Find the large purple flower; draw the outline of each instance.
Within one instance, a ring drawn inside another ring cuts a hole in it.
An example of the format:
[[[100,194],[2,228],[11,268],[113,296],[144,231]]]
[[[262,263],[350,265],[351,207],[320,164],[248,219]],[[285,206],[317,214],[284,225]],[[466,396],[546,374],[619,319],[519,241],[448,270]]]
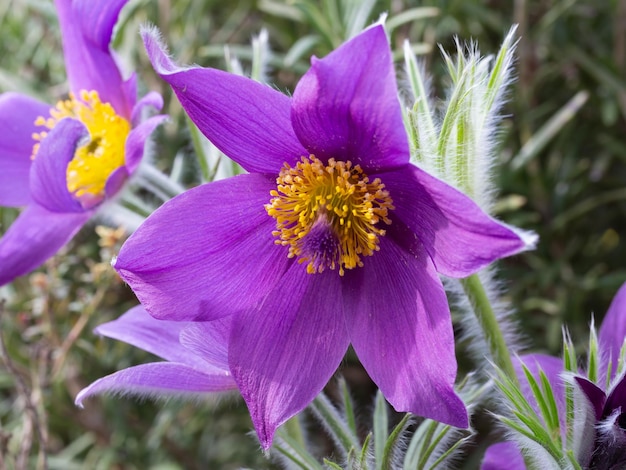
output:
[[[595,429],[589,433],[595,436],[595,442],[584,442],[586,449],[578,449],[580,456],[579,464],[584,468],[597,469],[619,469],[626,468],[626,367],[616,377],[616,371],[620,362],[620,355],[626,340],[626,284],[624,284],[614,298],[601,326],[598,336],[598,347],[600,354],[598,368],[598,380],[596,384],[582,375],[574,376],[572,380],[578,386],[581,393],[580,398],[587,401],[587,405],[595,415]],[[538,368],[543,370],[551,385],[557,400],[556,405],[561,418],[566,416],[565,393],[561,376],[564,371],[563,362],[558,358],[542,355],[532,354],[521,357],[534,376],[538,378]],[[513,442],[495,444],[487,450],[482,466],[482,470],[522,470],[526,468],[520,452]],[[536,407],[536,401],[519,366],[516,371],[522,386],[522,392],[528,401]]]
[[[160,109],[163,103],[160,95],[152,92],[137,102],[135,75],[124,81],[109,47],[112,31],[121,9],[128,0],[56,0],[63,41],[63,47],[71,93],[69,98],[53,107],[21,94],[7,93],[0,96],[0,206],[26,207],[0,240],[0,285],[8,283],[16,277],[30,272],[59,250],[97,210],[102,203],[118,192],[124,182],[137,168],[143,154],[145,140],[165,116],[155,116],[140,123],[143,108],[147,105]]]
[[[227,315],[234,315],[229,347],[229,367],[248,406],[263,448],[269,448],[276,427],[304,408],[320,392],[339,365],[350,343],[374,381],[397,410],[408,411],[464,428],[468,423],[466,408],[453,389],[456,372],[453,331],[446,296],[438,274],[463,278],[495,260],[522,250],[526,245],[515,232],[487,216],[469,198],[409,163],[409,149],[402,119],[390,49],[382,25],[368,29],[321,60],[315,58],[291,97],[252,80],[213,69],[177,67],[168,57],[153,30],[142,32],[154,69],[171,85],[188,114],[210,140],[250,173],[204,185],[178,196],[157,210],[123,246],[114,265],[152,315],[160,319],[207,321]]]
[[[137,306],[128,311],[118,319],[101,325],[94,330],[97,334],[122,341],[161,357],[164,361],[133,366],[99,379],[81,391],[76,398],[76,404],[82,407],[84,400],[91,396],[103,393],[129,394],[143,396],[197,396],[209,393],[226,392],[238,389],[228,369],[228,339],[231,323],[228,318],[209,322],[180,322],[157,320],[148,314],[142,306]]]

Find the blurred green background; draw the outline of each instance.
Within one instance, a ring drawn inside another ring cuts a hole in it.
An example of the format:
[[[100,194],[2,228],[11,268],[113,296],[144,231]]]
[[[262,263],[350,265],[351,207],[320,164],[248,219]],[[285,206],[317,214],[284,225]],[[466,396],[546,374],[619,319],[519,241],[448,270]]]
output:
[[[396,23],[391,44],[400,52],[403,40],[409,38],[428,66],[438,98],[445,99],[445,69],[437,45],[453,53],[455,34],[463,41],[475,40],[483,54],[495,53],[512,23],[520,24],[515,79],[510,87],[500,134],[500,163],[496,171],[501,191],[497,216],[510,223],[537,232],[541,238],[537,249],[501,263],[503,279],[528,344],[533,349],[559,355],[562,325],[567,324],[575,341],[585,342],[592,313],[599,321],[625,277],[626,244],[620,239],[625,232],[626,198],[626,1],[622,0],[412,1],[268,0],[131,0],[123,11],[114,44],[127,68],[139,71],[141,90],[157,90],[164,94],[171,121],[156,132],[154,164],[169,173],[177,161],[184,163],[183,181],[188,187],[199,183],[192,144],[180,106],[151,70],[137,31],[140,24],[150,22],[158,26],[178,61],[228,69],[227,57],[238,56],[245,70],[250,70],[251,38],[267,28],[272,54],[266,76],[282,90],[289,92],[307,67],[310,55],[323,56],[352,34],[343,20],[358,3],[370,7],[366,25],[386,11]],[[117,233],[93,229],[93,224],[83,229],[70,245],[35,274],[25,276],[0,290],[0,298],[7,299],[0,323],[10,362],[0,366],[0,454],[8,468],[22,464],[35,469],[41,462],[39,442],[46,441],[49,468],[192,469],[273,468],[259,450],[244,406],[237,397],[193,404],[174,401],[156,403],[114,398],[89,400],[84,411],[73,406],[73,396],[91,381],[121,368],[151,360],[150,356],[127,345],[95,337],[90,331],[100,323],[117,317],[136,302],[131,291],[118,280],[108,263],[122,243]],[[58,26],[52,1],[0,0],[0,92],[19,91],[53,103],[67,91]],[[367,410],[373,387],[350,359],[342,371]],[[0,233],[4,232],[18,212],[0,208]],[[29,405],[37,411],[36,428]]]

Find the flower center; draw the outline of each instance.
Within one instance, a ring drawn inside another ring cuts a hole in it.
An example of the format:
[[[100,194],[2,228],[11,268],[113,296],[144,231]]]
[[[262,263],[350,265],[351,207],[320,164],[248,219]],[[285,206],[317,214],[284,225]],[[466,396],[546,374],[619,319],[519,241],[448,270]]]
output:
[[[55,108],[50,111],[50,117],[46,118],[42,116],[36,119],[35,125],[43,126],[50,130],[61,120],[67,117],[80,120],[86,127],[90,136],[90,140],[77,149],[67,168],[67,189],[82,203],[88,205],[99,202],[104,196],[105,185],[110,174],[118,168],[124,165],[125,157],[125,142],[130,130],[130,123],[116,113],[110,103],[102,103],[97,92],[93,91],[88,92],[83,90],[80,94],[80,100],[71,92],[68,100],[58,102]],[[40,143],[47,135],[47,130],[32,135],[36,142],[33,148],[33,159],[37,154]]]
[[[363,266],[361,257],[370,256],[379,249],[379,236],[385,236],[385,230],[375,226],[382,220],[389,226],[388,211],[394,209],[393,202],[379,178],[372,181],[365,175],[359,165],[353,166],[350,161],[343,162],[330,159],[326,165],[313,155],[301,159],[294,168],[285,164],[277,179],[277,189],[271,191],[272,200],[265,206],[269,215],[276,219],[277,229],[272,234],[279,238],[275,243],[289,247],[289,257],[298,257],[298,263],[308,262],[307,273],[323,272],[325,268],[338,269],[341,276],[345,270]]]

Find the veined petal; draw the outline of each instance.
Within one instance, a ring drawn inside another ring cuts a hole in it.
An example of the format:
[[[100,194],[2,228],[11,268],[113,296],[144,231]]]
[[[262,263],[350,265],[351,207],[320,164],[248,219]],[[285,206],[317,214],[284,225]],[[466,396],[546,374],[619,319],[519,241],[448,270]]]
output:
[[[198,322],[188,323],[181,333],[180,338],[180,342],[186,349],[202,359],[207,363],[214,367],[221,369],[229,372],[228,356],[230,332],[232,328],[233,315],[208,322]]]
[[[31,166],[30,177],[30,185],[32,198],[43,207],[52,212],[65,213],[75,213],[84,212],[84,208],[68,189],[67,180],[67,166],[74,157],[77,146],[81,139],[88,135],[86,127],[77,119],[66,118],[57,123],[54,127],[41,142],[35,159]]]
[[[246,310],[235,317],[230,340],[229,362],[231,371],[247,404],[262,447],[267,450],[271,445],[274,433],[278,426],[305,408],[323,388],[339,365],[347,349],[349,342],[342,310],[341,291],[336,272],[330,271],[313,275],[307,273],[303,265],[294,263],[272,292],[258,308]]]
[[[183,396],[196,397],[200,394],[229,391],[237,388],[231,376],[219,373],[209,374],[195,369],[185,364],[169,362],[155,362],[127,368],[97,380],[87,387],[80,391],[75,400],[76,405],[82,407],[85,399],[92,396],[107,393],[145,397],[162,398],[176,396]]]
[[[154,69],[173,89],[186,112],[206,137],[228,156],[250,172],[277,174],[285,162],[294,165],[300,158],[308,154],[296,137],[291,126],[290,113],[291,100],[285,95],[267,86],[250,79],[214,69],[197,67],[183,68],[174,64],[168,56],[163,45],[159,42],[158,33],[155,29],[142,29],[143,40]]]
[[[481,464],[481,470],[526,470],[526,466],[524,462],[523,456],[517,446],[512,442],[501,442],[490,446],[485,453],[485,455]]]
[[[457,369],[451,318],[444,289],[427,254],[418,243],[402,248],[392,241],[395,235],[391,230],[380,241],[380,251],[365,260],[363,268],[346,272],[344,283],[345,310],[351,342],[362,364],[388,401],[400,412],[406,411],[462,428],[468,427],[468,417],[465,405],[453,390]],[[392,231],[400,230],[397,225]]]
[[[18,207],[28,204],[31,200],[29,185],[29,174],[32,161],[33,146],[35,142],[32,136],[39,129],[34,123],[39,116],[49,116],[50,106],[27,96],[16,93],[5,93],[0,96],[0,128],[2,132],[0,139],[0,206]]]
[[[160,319],[206,321],[229,315],[235,311],[252,306],[269,292],[291,262],[284,247],[275,244],[272,232],[275,228],[274,220],[266,213],[264,206],[270,199],[270,190],[276,187],[274,181],[259,174],[247,174],[203,185],[183,193],[162,206],[147,219],[122,247],[114,266],[130,286],[150,314]]]
[[[91,212],[73,213],[56,213],[50,212],[33,203],[23,211],[0,240],[0,285],[6,284],[15,278],[30,272],[38,267],[65,245],[91,216]]]
[[[95,2],[92,0],[73,0],[73,6],[78,22],[82,29],[83,35],[87,38],[103,51],[108,51],[112,36],[113,29],[117,21],[120,11],[129,0],[108,0],[104,2]]]
[[[600,370],[606,371],[608,367],[608,363],[610,360],[612,372],[611,378],[615,377],[615,372],[617,368],[621,349],[626,339],[626,283],[619,290],[613,299],[609,308],[602,322],[598,336],[598,340],[601,351],[601,355]]]
[[[127,171],[131,175],[134,173],[139,165],[144,154],[145,144],[147,140],[157,126],[167,119],[168,116],[164,115],[158,115],[150,118],[140,124],[131,131],[128,136],[125,145],[125,163]]]
[[[311,68],[302,78],[295,89],[292,107],[292,123],[297,136],[309,152],[324,160],[333,157],[338,160],[349,160],[362,166],[364,171],[377,171],[409,163],[409,148],[399,103],[391,51],[383,27],[379,25],[365,31],[341,46],[321,60],[313,58]]]
[[[444,275],[458,278],[470,275],[500,258],[512,255],[521,251],[528,247],[523,238],[512,229],[492,218],[482,211],[476,203],[462,193],[413,165],[409,164],[398,170],[377,175],[369,175],[380,177],[388,190],[396,208],[391,214],[406,224],[419,238],[435,265],[437,272]]]
[[[102,102],[110,102],[116,112],[129,120],[133,103],[128,102],[123,91],[123,80],[119,69],[109,49],[112,30],[121,9],[127,0],[115,0],[100,2],[88,0],[55,0],[61,29],[66,68],[71,89],[78,97],[80,90],[94,90],[98,92]]]
[[[178,362],[202,370],[203,361],[198,357],[189,353],[188,349],[183,346],[180,341],[180,334],[187,324],[186,322],[181,322],[158,320],[148,314],[143,306],[139,305],[128,311],[116,320],[100,325],[93,331],[97,334],[121,341],[144,350],[171,362]]]

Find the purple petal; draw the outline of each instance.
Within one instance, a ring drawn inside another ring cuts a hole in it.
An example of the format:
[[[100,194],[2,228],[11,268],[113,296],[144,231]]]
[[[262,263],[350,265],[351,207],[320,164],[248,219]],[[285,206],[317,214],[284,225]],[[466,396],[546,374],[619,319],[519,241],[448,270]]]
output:
[[[383,27],[379,25],[367,30],[344,44],[321,60],[313,58],[311,68],[302,78],[295,89],[292,108],[293,127],[302,144],[313,154],[323,160],[333,157],[339,160],[350,160],[361,165],[366,170],[377,172],[388,168],[406,164],[409,160],[409,149],[399,101],[392,58],[388,41]]]
[[[85,210],[81,204],[67,188],[67,166],[73,158],[77,147],[80,140],[89,134],[86,128],[79,120],[67,118],[60,121],[41,142],[37,155],[32,165],[30,175],[30,184],[32,197],[39,204],[51,212],[66,213],[73,212],[77,213]]]
[[[250,172],[277,174],[285,161],[293,166],[302,156],[308,156],[308,151],[304,149],[293,132],[290,116],[290,98],[267,86],[246,78],[214,69],[196,67],[182,68],[173,63],[167,55],[164,46],[160,44],[157,30],[145,28],[142,32],[143,40],[154,69],[173,89],[186,112],[206,137],[228,156]]]
[[[61,29],[66,67],[71,90],[78,95],[81,90],[94,90],[98,92],[102,102],[110,102],[117,113],[128,119],[131,115],[132,103],[128,102],[123,91],[123,80],[118,67],[109,49],[111,34],[119,13],[126,0],[114,0],[98,2],[90,0],[55,0]]]
[[[468,426],[468,418],[465,406],[453,389],[457,368],[451,319],[444,289],[428,256],[418,244],[408,247],[408,253],[386,237],[380,240],[380,251],[363,261],[365,267],[345,273],[344,289],[346,318],[353,346],[364,367],[387,399],[397,411],[407,411],[451,425],[464,428]]]
[[[599,333],[598,340],[601,351],[601,370],[607,370],[609,360],[612,365],[612,371],[611,378],[615,377],[615,373],[618,364],[620,352],[623,344],[626,339],[626,283],[619,290],[612,302],[603,320]]]
[[[0,240],[0,286],[10,282],[15,278],[30,272],[38,267],[65,245],[91,216],[90,212],[61,214],[50,212],[34,203],[25,209]]]
[[[129,175],[127,168],[124,166],[122,166],[113,171],[108,177],[105,183],[105,194],[107,198],[111,198],[121,190],[128,179]]]
[[[200,358],[190,354],[188,349],[182,345],[179,338],[181,332],[188,323],[161,320],[157,320],[147,313],[144,307],[140,305],[131,309],[116,320],[102,324],[93,331],[97,334],[121,341],[151,353],[168,361],[185,364],[201,371],[204,361]]]
[[[32,159],[33,147],[35,143],[32,134],[42,129],[34,124],[35,120],[40,116],[49,117],[50,106],[27,96],[15,93],[5,93],[0,96],[0,128],[2,132],[0,139],[0,206],[8,206],[15,207],[27,205],[31,200],[29,185],[29,176]]]
[[[128,136],[125,145],[125,163],[128,174],[132,175],[136,170],[139,165],[144,154],[145,143],[149,137],[159,124],[166,120],[168,116],[164,115],[158,115],[150,118],[140,124],[131,131]]]
[[[490,446],[485,453],[485,455],[481,464],[481,470],[526,470],[526,466],[522,454],[513,442],[501,442]]]
[[[185,364],[166,362],[159,362],[145,364],[127,368],[97,380],[87,387],[80,391],[75,400],[76,405],[82,407],[85,399],[95,395],[106,393],[135,396],[161,398],[175,396],[188,396],[195,397],[200,394],[229,391],[235,389],[236,385],[230,376],[223,373],[209,374],[195,369]]]
[[[230,316],[209,322],[196,322],[189,324],[183,330],[180,337],[180,342],[186,349],[202,359],[213,367],[221,369],[225,371],[229,371],[228,356],[230,332],[232,328],[233,316]]]
[[[392,215],[402,220],[420,239],[440,274],[458,278],[470,275],[500,258],[517,253],[526,248],[525,242],[515,231],[490,217],[485,213],[467,196],[441,181],[412,165],[406,165],[403,169],[378,175],[386,186],[396,208]]]
[[[607,401],[607,397],[604,391],[592,382],[585,378],[576,376],[574,380],[586,397],[595,412],[596,420],[598,421],[602,419],[604,406]]]
[[[163,106],[163,98],[159,93],[152,91],[147,94],[138,101],[134,107],[132,111],[131,121],[134,127],[139,124],[141,120],[141,115],[146,107],[151,107],[157,111],[161,110]]]
[[[347,349],[349,342],[342,310],[340,284],[335,270],[313,275],[307,273],[303,265],[294,263],[272,292],[257,309],[246,311],[235,317],[231,337],[229,361],[232,373],[247,404],[262,447],[267,450],[271,445],[276,428],[306,407],[323,388],[339,365]]]
[[[260,175],[248,174],[199,186],[176,197],[154,212],[124,244],[115,263],[115,268],[130,285],[141,302],[154,317],[170,320],[212,320],[250,306],[262,299],[282,275],[290,262],[285,248],[275,244],[272,232],[275,228],[274,220],[265,212],[264,205],[270,201],[270,190],[276,187],[273,181]]]
[[[615,410],[620,409],[624,412],[626,412],[626,372],[624,372],[619,379],[611,389],[608,394],[604,408],[603,412],[603,416],[605,417],[612,413]]]

